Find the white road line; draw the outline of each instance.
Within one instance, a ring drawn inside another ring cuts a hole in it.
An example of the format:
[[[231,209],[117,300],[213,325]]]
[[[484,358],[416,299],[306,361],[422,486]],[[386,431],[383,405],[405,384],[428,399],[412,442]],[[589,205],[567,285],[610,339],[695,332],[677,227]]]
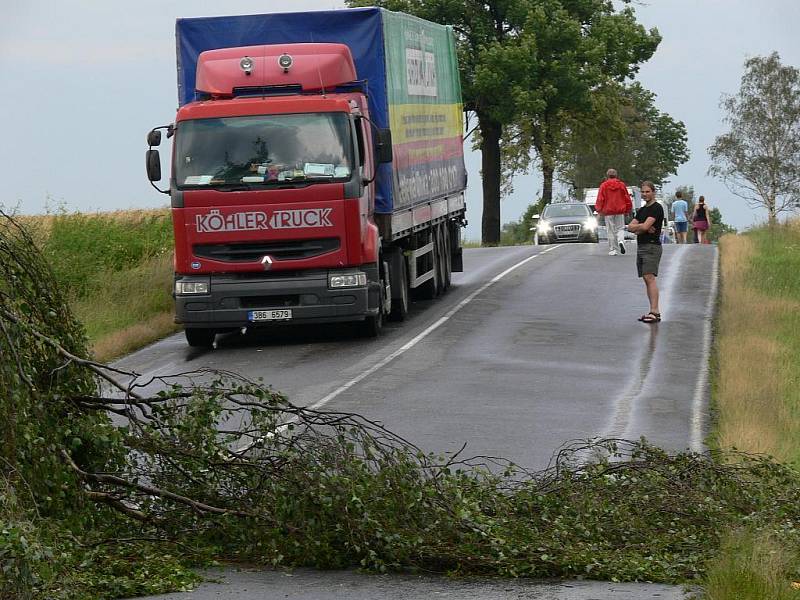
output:
[[[695,452],[703,452],[703,429],[705,409],[705,404],[704,400],[707,394],[708,378],[710,366],[706,360],[698,375],[693,397],[690,436],[690,449]],[[718,291],[719,267],[719,252],[717,247],[714,247],[714,261],[711,278],[711,289],[709,293],[704,317],[703,336],[703,356],[709,357],[712,339],[712,331],[713,313]]]
[[[356,377],[352,379],[307,408],[314,410],[318,409],[380,369],[413,347],[445,323],[481,293],[513,271],[537,257],[560,247],[560,245],[555,245],[539,253],[522,260],[499,274],[464,299],[434,323],[401,347]]]

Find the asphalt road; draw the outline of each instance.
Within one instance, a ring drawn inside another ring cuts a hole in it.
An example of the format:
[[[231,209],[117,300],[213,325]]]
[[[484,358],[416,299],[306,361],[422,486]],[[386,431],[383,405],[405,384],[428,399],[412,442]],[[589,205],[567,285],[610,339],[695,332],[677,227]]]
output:
[[[510,247],[465,250],[465,273],[454,274],[452,290],[438,300],[414,303],[407,322],[388,325],[379,339],[363,341],[344,328],[293,328],[219,336],[216,350],[191,350],[178,334],[123,359],[117,365],[148,377],[209,367],[235,371],[251,378],[261,377],[296,404],[358,413],[382,423],[427,451],[451,454],[467,444],[464,455],[500,456],[532,469],[546,467],[554,451],[571,440],[599,437],[645,438],[669,450],[702,450],[707,425],[708,359],[717,274],[716,246],[665,246],[660,275],[662,322],[651,326],[636,321],[648,309],[643,286],[635,271],[635,244],[629,245],[628,255],[609,257],[606,244]],[[473,596],[454,590],[452,598],[680,598],[680,589],[667,586],[625,591],[623,587],[575,582],[574,586],[504,583]],[[179,597],[306,598],[296,577],[270,572],[258,574],[228,574],[231,587],[220,597],[212,588]],[[417,581],[418,595],[383,595],[375,577],[305,573],[311,587],[317,578],[342,577],[366,597],[423,597],[435,592],[439,583]],[[330,594],[318,593],[315,598],[343,597],[332,588]],[[397,590],[407,588],[408,580],[396,578]],[[237,596],[232,592],[246,588],[252,591]]]
[[[439,577],[406,575],[366,575],[351,571],[317,571],[306,569],[299,569],[292,571],[279,571],[253,570],[214,572],[210,576],[221,578],[224,582],[205,584],[193,592],[169,594],[149,597],[150,600],[285,600],[432,600],[591,600],[689,600],[681,587],[655,584],[582,581],[547,581],[492,579],[451,579]]]

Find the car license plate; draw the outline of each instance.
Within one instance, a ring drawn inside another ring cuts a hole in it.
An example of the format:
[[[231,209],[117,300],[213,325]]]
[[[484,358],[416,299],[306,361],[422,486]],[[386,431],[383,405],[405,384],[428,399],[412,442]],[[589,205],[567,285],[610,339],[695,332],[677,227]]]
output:
[[[263,310],[249,311],[248,316],[249,321],[253,322],[260,321],[291,320],[292,316],[292,310],[288,309],[276,309],[274,310]]]

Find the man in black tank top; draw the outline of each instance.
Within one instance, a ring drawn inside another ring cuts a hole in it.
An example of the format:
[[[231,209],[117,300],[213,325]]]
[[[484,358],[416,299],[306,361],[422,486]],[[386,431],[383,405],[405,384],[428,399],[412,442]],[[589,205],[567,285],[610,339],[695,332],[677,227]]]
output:
[[[637,210],[635,217],[627,227],[628,231],[637,234],[637,257],[636,261],[638,276],[644,280],[649,306],[649,312],[639,317],[639,321],[647,323],[656,323],[662,320],[659,305],[659,292],[656,281],[662,252],[661,233],[664,217],[663,207],[656,201],[654,183],[646,181],[641,184],[641,192],[646,204]]]

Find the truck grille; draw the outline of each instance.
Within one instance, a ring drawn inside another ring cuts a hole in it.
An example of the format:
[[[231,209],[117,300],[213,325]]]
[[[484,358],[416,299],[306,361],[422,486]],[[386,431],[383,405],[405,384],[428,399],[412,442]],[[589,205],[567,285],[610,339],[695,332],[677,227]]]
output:
[[[340,249],[339,238],[324,238],[326,239],[287,241],[230,243],[222,244],[206,244],[193,246],[193,253],[195,257],[227,262],[255,262],[267,255],[276,260],[292,260],[309,258]]]
[[[259,308],[282,307],[295,307],[300,305],[300,296],[296,294],[292,295],[258,296],[244,296],[240,298],[240,304],[242,308]]]

